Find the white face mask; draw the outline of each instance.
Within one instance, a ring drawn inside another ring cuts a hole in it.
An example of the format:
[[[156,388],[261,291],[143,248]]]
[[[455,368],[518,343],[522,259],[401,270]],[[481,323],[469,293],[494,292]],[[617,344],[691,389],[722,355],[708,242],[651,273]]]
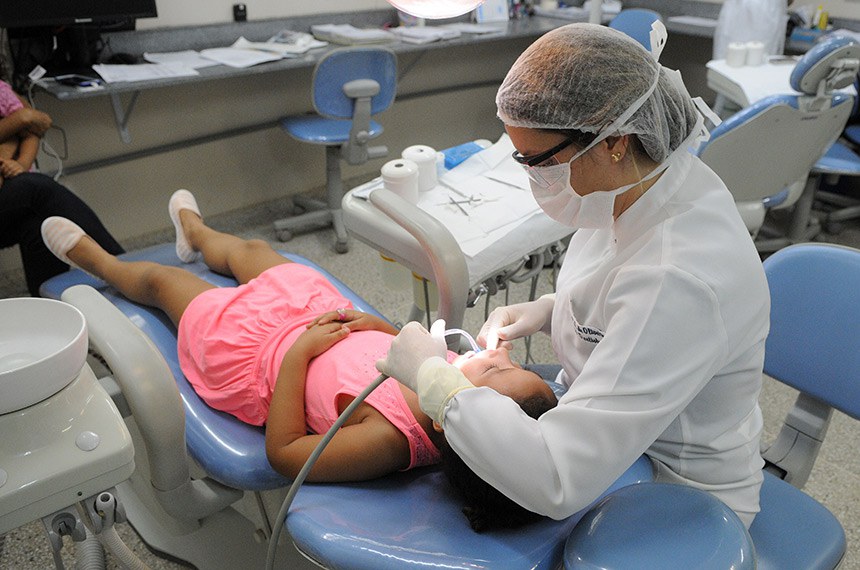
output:
[[[583,196],[577,193],[570,183],[571,165],[576,156],[571,161],[550,166],[532,168],[539,171],[541,177],[546,184],[540,184],[530,176],[529,180],[532,193],[539,206],[549,217],[563,224],[576,228],[600,229],[609,227],[613,224],[615,198],[630,189],[656,176],[668,167],[668,161],[664,162],[639,181],[608,191],[596,191]]]

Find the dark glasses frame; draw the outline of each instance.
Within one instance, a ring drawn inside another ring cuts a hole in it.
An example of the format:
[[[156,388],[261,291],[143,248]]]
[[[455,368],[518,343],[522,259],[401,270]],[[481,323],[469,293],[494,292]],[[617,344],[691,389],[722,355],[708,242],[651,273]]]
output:
[[[533,167],[538,165],[544,162],[556,154],[574,143],[576,139],[573,137],[569,137],[557,145],[546,151],[536,155],[527,156],[521,155],[516,149],[512,154],[512,158],[518,163],[526,166]]]

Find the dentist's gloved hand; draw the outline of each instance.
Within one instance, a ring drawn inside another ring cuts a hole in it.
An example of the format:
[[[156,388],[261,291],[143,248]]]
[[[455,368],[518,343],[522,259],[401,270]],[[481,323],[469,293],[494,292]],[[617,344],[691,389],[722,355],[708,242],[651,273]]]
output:
[[[424,362],[420,367],[418,372],[417,391],[420,408],[435,422],[444,428],[444,418],[449,402],[462,390],[475,387],[465,376],[460,369],[448,363],[444,358],[432,357]]]
[[[376,367],[379,372],[396,379],[413,391],[418,392],[417,385],[418,370],[425,361],[432,357],[439,357],[445,360],[447,353],[447,346],[444,338],[445,320],[437,320],[428,332],[419,322],[408,322],[394,339],[385,358],[376,362]]]
[[[531,335],[539,331],[549,332],[553,307],[555,299],[555,294],[547,294],[534,301],[505,306],[494,309],[480,331],[476,341],[479,345],[491,349],[502,348],[513,349],[510,341]]]

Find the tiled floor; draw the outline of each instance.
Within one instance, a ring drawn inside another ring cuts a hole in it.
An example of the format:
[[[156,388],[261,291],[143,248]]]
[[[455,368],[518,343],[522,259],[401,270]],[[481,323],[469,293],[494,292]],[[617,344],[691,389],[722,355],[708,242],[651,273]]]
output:
[[[860,453],[860,423],[837,413],[834,417],[830,432],[806,489],[808,493],[826,505],[841,521],[848,535],[849,551],[842,570],[860,570]],[[353,241],[351,253],[344,255],[335,254],[331,249],[332,233],[326,230],[297,237],[287,244],[272,243],[276,246],[312,259],[336,275],[393,321],[405,320],[412,293],[388,290],[382,283],[378,275],[379,260],[376,252],[364,245]],[[9,533],[0,552],[0,568],[27,569],[53,567],[53,559],[40,523],[32,523]],[[265,205],[258,208],[208,220],[213,226],[248,237],[257,237],[271,241],[275,239],[268,222],[280,216],[276,206]],[[761,401],[766,423],[766,439],[772,439],[785,412],[794,400],[793,391],[772,380],[766,379]],[[182,568],[182,566],[155,557],[147,551],[128,525],[118,525],[121,535],[138,555],[153,568]],[[13,271],[0,276],[0,298],[26,294],[21,273]],[[860,247],[860,225],[850,225],[837,237],[828,237],[843,244]],[[172,234],[166,230],[125,245],[132,249],[172,240]],[[551,361],[552,351],[545,337],[535,338],[533,352],[536,361]],[[483,307],[468,310],[464,328],[473,332],[478,330],[483,321]],[[527,300],[528,283],[512,286],[507,303]],[[62,554],[66,568],[74,565],[73,549],[68,540]],[[550,270],[541,277],[539,294],[549,290]],[[493,299],[492,306],[506,303],[503,291]],[[524,357],[524,348],[519,344],[514,355],[521,361]],[[109,556],[107,568],[118,568],[116,561]]]

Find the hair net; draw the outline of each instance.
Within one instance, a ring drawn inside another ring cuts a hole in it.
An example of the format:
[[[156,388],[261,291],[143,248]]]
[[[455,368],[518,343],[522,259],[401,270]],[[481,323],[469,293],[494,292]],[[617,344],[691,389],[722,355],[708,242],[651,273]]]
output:
[[[506,125],[542,129],[574,129],[589,133],[599,133],[614,122],[651,88],[659,71],[659,77],[656,88],[630,118],[607,135],[636,135],[651,159],[659,163],[666,159],[691,133],[698,118],[698,113],[678,73],[665,68],[637,42],[622,32],[599,25],[578,23],[567,25],[547,33],[526,49],[513,65],[498,91],[496,100],[499,117]]]

